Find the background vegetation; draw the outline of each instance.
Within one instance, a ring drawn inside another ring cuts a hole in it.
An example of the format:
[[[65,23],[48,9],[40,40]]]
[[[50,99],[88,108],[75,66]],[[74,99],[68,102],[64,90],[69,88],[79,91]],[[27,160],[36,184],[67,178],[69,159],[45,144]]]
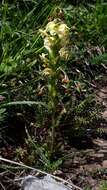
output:
[[[101,107],[97,104],[94,93],[96,87],[97,81],[102,80],[106,75],[107,51],[106,53],[107,43],[107,3],[104,1],[71,1],[73,2],[67,0],[62,3],[62,1],[32,0],[25,1],[7,0],[9,1],[2,0],[0,8],[0,13],[1,17],[0,22],[0,27],[1,31],[0,36],[0,114],[0,146],[9,145],[14,145],[15,150],[13,156],[27,164],[44,168],[46,170],[50,170],[54,171],[63,162],[63,152],[66,143],[72,143],[80,140],[85,136],[87,138],[87,130],[96,129],[98,119],[99,119]],[[54,118],[53,117],[53,113],[48,104],[50,98],[48,91],[48,82],[49,78],[43,75],[42,72],[43,68],[40,56],[42,53],[46,53],[43,43],[43,39],[38,29],[44,29],[48,22],[51,21],[58,18],[66,24],[70,28],[69,49],[69,59],[66,60],[62,59],[59,63],[63,65],[63,69],[57,77],[56,79],[57,103],[54,110]],[[55,128],[54,134],[52,132],[52,117],[54,120]],[[53,147],[51,147],[53,134],[54,135],[54,143]]]

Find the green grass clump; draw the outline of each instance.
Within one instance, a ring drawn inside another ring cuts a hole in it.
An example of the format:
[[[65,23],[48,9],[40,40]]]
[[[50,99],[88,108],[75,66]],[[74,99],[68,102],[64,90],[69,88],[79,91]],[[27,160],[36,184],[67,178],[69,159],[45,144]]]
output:
[[[106,181],[102,181],[100,186],[100,190],[106,190],[107,188],[107,182]]]

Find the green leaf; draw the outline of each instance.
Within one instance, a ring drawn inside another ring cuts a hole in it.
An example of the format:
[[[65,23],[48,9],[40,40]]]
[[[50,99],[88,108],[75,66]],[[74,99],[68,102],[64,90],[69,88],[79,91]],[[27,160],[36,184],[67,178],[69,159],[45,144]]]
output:
[[[46,103],[35,101],[14,101],[16,102],[12,102],[6,103],[2,105],[1,106],[1,107],[5,107],[17,105],[24,105],[33,106],[34,105],[43,106],[47,108],[49,107],[46,105]]]
[[[103,64],[107,64],[107,53],[104,53],[104,54],[96,56],[91,60],[91,64],[95,65],[105,63]]]

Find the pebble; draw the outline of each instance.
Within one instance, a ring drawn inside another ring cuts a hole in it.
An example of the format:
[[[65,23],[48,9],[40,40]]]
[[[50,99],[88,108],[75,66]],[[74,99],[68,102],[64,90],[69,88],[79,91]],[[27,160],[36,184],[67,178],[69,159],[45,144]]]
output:
[[[103,168],[106,169],[107,167],[107,160],[104,160],[102,163]]]

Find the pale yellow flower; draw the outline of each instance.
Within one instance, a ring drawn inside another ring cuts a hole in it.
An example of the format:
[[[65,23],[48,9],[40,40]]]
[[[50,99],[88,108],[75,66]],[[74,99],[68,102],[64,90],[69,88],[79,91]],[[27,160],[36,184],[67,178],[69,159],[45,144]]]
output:
[[[56,19],[52,21],[47,24],[45,30],[40,30],[41,33],[44,39],[44,46],[48,52],[51,56],[52,57],[54,57],[57,53],[58,55],[58,50],[59,52],[60,57],[61,57],[65,59],[69,58],[68,57],[68,51],[63,48],[63,46],[67,46],[69,42],[69,30],[68,26],[61,21],[61,20]],[[43,60],[46,60],[44,56]]]
[[[59,24],[58,31],[57,32],[60,39],[67,37],[68,37],[69,33],[69,29],[66,24],[62,23],[63,24]]]
[[[49,61],[47,57],[46,58],[47,54],[43,53],[40,55],[40,57],[41,59],[44,64],[43,65],[45,68],[49,63]]]
[[[49,32],[50,35],[53,36],[57,34],[60,39],[61,39],[68,36],[69,34],[69,30],[68,26],[60,21],[57,21],[55,18],[55,20],[48,23],[46,27],[46,32]]]
[[[50,36],[48,36],[44,38],[44,46],[49,52],[50,53],[51,53],[53,46],[54,48],[55,42],[55,38]]]
[[[44,62],[47,60],[45,52],[44,54],[43,52],[40,56],[41,60]]]
[[[43,75],[44,75],[48,76],[53,74],[53,72],[51,68],[45,68],[43,71]]]
[[[52,36],[57,34],[57,23],[56,25],[55,21],[52,21],[48,23],[46,27],[46,31],[50,33],[51,36],[52,34]]]
[[[67,60],[69,56],[69,54],[68,50],[64,47],[60,49],[59,54],[61,58]]]
[[[39,29],[39,33],[40,32],[42,37],[44,38],[45,37],[49,35],[47,33],[46,30]]]

